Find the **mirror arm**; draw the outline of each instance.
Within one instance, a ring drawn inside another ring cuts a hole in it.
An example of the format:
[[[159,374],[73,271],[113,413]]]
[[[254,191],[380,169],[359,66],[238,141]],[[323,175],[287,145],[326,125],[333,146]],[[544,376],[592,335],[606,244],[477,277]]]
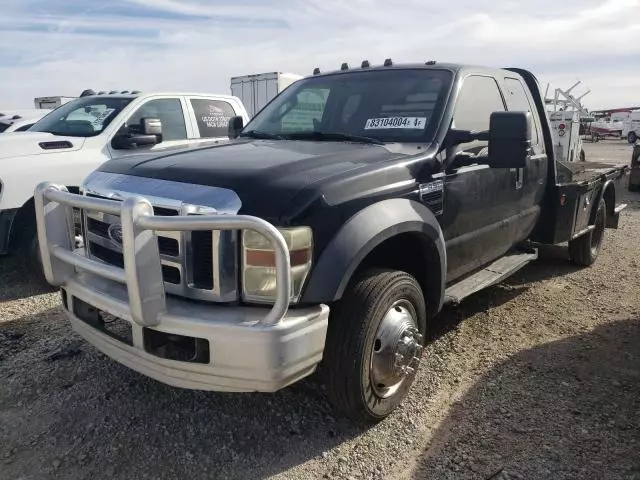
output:
[[[472,134],[475,138],[475,140],[483,141],[487,141],[487,143],[490,139],[490,134],[489,130],[484,131],[476,132],[472,133]]]

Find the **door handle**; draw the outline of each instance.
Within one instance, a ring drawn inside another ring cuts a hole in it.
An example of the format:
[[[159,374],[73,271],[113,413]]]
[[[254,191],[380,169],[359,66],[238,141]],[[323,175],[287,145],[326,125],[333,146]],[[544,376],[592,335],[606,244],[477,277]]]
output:
[[[513,173],[515,173],[514,178],[515,176],[515,189],[518,190],[522,189],[524,181],[524,168],[513,168],[509,170]]]

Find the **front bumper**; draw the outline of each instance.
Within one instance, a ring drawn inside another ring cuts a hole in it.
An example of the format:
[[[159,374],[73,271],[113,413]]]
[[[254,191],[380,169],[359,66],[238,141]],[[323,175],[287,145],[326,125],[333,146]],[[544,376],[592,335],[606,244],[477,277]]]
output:
[[[64,305],[75,331],[105,354],[134,370],[167,384],[185,388],[222,391],[276,391],[313,372],[322,358],[328,322],[329,308],[325,305],[289,310],[291,286],[289,257],[285,240],[275,227],[256,217],[229,215],[155,217],[150,203],[143,198],[131,197],[119,202],[70,194],[61,186],[42,184],[36,188],[35,201],[38,236],[44,273],[50,284],[61,287]],[[245,228],[257,230],[270,240],[276,250],[276,278],[277,298],[272,308],[217,305],[165,295],[156,231],[228,230]],[[74,248],[73,207],[120,215],[122,225],[123,269],[87,258],[82,251]],[[125,335],[116,335],[106,327],[115,322],[125,328]]]
[[[313,372],[321,360],[325,341],[329,309],[324,305],[288,311],[278,324],[270,326],[260,325],[265,309],[257,307],[214,306],[173,297],[167,298],[167,311],[161,315],[158,325],[151,328],[137,325],[131,317],[126,288],[120,284],[89,274],[82,274],[68,281],[62,289],[65,300],[64,304],[74,330],[87,341],[109,357],[142,374],[175,387],[205,390],[243,392],[255,391],[272,392],[291,384]],[[207,341],[210,357],[208,363],[195,363],[162,358],[148,350],[148,335],[151,331],[191,337]],[[83,318],[83,302],[97,309],[125,321],[130,325],[132,346],[94,327]]]

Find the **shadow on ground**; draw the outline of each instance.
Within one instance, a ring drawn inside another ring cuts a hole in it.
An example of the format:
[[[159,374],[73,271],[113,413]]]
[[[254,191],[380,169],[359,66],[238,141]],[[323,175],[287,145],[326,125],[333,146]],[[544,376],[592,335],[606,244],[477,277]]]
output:
[[[433,438],[432,442],[413,474],[413,479],[506,479],[510,478],[545,479],[585,478],[640,479],[640,328],[640,319],[629,319],[600,327],[590,333],[547,344],[515,355],[483,376],[454,407]]]
[[[539,258],[534,262],[530,263],[500,284],[481,291],[465,299],[460,305],[446,306],[432,324],[428,337],[432,340],[437,339],[456,329],[464,320],[478,313],[482,313],[511,301],[528,290],[533,283],[563,276],[580,270],[580,268],[570,263],[568,258],[567,247],[560,245],[558,246],[543,246],[539,248]]]
[[[0,463],[4,450],[7,460],[0,468],[0,478],[45,478],[47,474],[60,478],[86,479],[153,478],[214,478],[235,479],[262,478],[285,471],[361,434],[364,429],[334,416],[317,381],[311,378],[275,394],[229,394],[185,390],[169,387],[134,372],[104,356],[74,334],[59,309],[52,309],[39,314],[0,324],[0,446]]]
[[[20,299],[44,293],[49,293],[56,290],[52,286],[34,272],[28,270],[24,258],[17,256],[5,256],[0,258],[0,302]]]

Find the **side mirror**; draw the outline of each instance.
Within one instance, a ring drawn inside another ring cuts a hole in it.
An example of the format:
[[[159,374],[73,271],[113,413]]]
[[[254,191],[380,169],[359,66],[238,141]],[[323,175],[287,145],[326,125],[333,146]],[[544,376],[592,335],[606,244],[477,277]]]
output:
[[[524,168],[531,153],[532,125],[532,117],[530,112],[495,112],[491,114],[490,121],[488,148],[489,165],[493,168]]]
[[[144,135],[158,135],[156,136],[162,135],[162,124],[160,119],[156,118],[148,118],[146,117],[141,119],[140,124],[141,133]]]
[[[244,121],[242,116],[234,116],[230,118],[228,125],[228,136],[231,140],[237,138],[244,127]]]
[[[118,133],[112,140],[112,146],[116,149],[134,149],[147,146],[151,146],[162,142],[162,124],[160,119],[154,118],[150,118],[144,117],[138,125],[132,125],[122,133]]]

